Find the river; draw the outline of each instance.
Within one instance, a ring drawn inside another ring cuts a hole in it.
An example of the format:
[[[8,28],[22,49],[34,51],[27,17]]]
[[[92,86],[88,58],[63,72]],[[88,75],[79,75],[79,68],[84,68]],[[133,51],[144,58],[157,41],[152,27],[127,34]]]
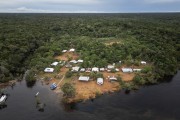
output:
[[[107,94],[99,97],[93,100],[89,100],[85,102],[81,103],[77,103],[72,105],[65,105],[61,103],[61,98],[56,95],[53,91],[51,91],[47,85],[42,85],[39,81],[31,88],[27,87],[25,81],[20,82],[16,83],[16,84],[13,88],[9,87],[5,91],[10,94],[7,101],[6,100],[7,107],[0,109],[0,120],[180,120],[180,70],[172,79],[171,81],[159,84],[160,85],[145,86],[136,91],[130,92],[130,94],[126,94],[122,91],[111,94]],[[42,102],[46,104],[44,112],[40,112],[36,107],[36,100],[34,96],[39,91],[39,97]]]

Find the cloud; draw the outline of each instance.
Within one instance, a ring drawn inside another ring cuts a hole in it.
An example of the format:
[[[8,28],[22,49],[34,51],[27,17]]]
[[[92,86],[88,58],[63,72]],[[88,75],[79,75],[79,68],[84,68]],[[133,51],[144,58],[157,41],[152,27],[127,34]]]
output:
[[[180,2],[180,0],[145,0],[146,3],[157,4],[162,4],[169,3],[173,3]]]
[[[0,12],[13,13],[100,13],[98,12],[103,13],[105,13],[105,11],[99,11],[85,10],[75,10],[77,11],[69,10],[55,10],[41,9],[33,9],[24,7],[20,7],[18,8],[12,9],[8,9],[4,10],[0,9]]]

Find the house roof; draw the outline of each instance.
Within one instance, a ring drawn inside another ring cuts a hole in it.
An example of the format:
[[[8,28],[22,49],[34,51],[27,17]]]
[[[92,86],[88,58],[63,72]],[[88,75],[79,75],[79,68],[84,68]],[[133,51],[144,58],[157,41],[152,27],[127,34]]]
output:
[[[133,69],[133,71],[139,72],[143,69]]]
[[[58,64],[58,62],[54,62],[50,65],[55,66],[59,65]]]
[[[81,68],[80,70],[81,72],[85,71],[85,68]]]
[[[77,67],[72,67],[72,71],[79,71],[79,68],[81,67],[75,66]]]
[[[68,51],[70,52],[74,52],[76,50],[73,48]]]
[[[79,79],[81,81],[89,81],[89,76],[80,76]]]
[[[117,80],[117,78],[113,76],[112,76],[108,79],[111,80]]]
[[[109,69],[113,69],[114,67],[114,65],[108,65],[107,68]]]
[[[146,64],[146,61],[141,61],[141,64]]]
[[[76,64],[78,62],[76,60],[72,60],[69,62]]]
[[[91,69],[93,70],[91,71],[98,72],[99,70],[99,68],[95,67]]]
[[[97,82],[99,82],[103,83],[103,78],[97,78]]]
[[[54,68],[45,68],[44,72],[54,72]]]
[[[76,62],[83,63],[83,60],[80,60],[80,59]]]
[[[132,68],[122,68],[122,71],[125,72],[133,72]]]
[[[67,52],[67,50],[62,50],[63,53]]]

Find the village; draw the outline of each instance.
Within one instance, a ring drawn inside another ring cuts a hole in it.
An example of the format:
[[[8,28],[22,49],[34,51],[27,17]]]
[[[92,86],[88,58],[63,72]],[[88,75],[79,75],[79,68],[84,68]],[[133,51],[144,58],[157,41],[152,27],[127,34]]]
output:
[[[128,82],[132,81],[135,76],[135,74],[141,72],[142,68],[147,65],[146,61],[140,61],[140,66],[134,66],[128,67],[120,61],[118,63],[114,63],[110,64],[105,67],[99,68],[98,67],[86,68],[81,67],[81,65],[84,61],[83,59],[79,59],[79,56],[74,48],[70,48],[72,49],[62,51],[62,55],[54,57],[55,61],[48,67],[44,69],[44,72],[42,76],[48,78],[48,84],[50,84],[50,89],[54,90],[55,92],[59,92],[63,84],[67,83],[68,82],[72,83],[75,87],[76,91],[76,94],[74,98],[72,98],[72,101],[85,100],[92,98],[94,98],[99,94],[116,91],[120,89],[121,87],[118,81],[119,77],[123,82]],[[70,77],[66,77],[66,75],[69,71],[72,75]],[[56,71],[57,67],[59,69],[57,73]],[[59,67],[56,66],[61,66]]]

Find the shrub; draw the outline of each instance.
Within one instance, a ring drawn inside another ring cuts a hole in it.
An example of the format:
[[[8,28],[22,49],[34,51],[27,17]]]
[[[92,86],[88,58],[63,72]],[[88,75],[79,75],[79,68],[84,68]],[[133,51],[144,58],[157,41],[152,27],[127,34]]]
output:
[[[75,90],[74,86],[70,83],[65,83],[62,87],[62,91],[63,91],[65,96],[68,97],[74,97],[75,95]]]

